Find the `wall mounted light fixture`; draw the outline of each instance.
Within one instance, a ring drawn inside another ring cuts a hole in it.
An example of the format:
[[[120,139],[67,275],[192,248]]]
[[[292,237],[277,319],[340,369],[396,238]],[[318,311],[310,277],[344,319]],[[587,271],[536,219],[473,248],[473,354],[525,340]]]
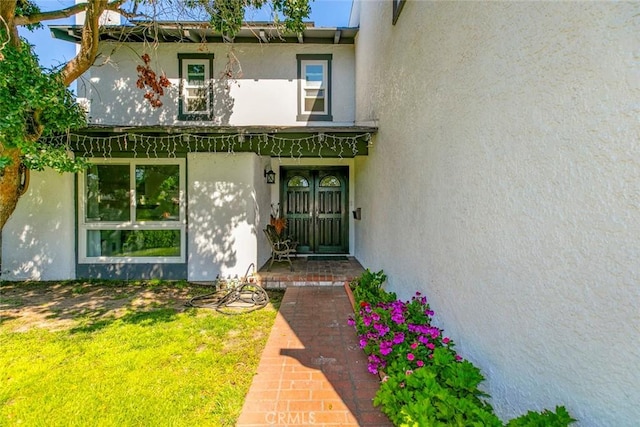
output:
[[[276,173],[269,167],[268,171],[266,168],[264,171],[264,175],[266,178],[266,183],[269,184],[274,184],[275,182]]]

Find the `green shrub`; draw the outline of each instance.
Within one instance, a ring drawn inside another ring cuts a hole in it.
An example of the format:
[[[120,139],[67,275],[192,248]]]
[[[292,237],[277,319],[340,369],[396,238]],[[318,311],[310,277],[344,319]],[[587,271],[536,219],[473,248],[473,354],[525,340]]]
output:
[[[350,283],[353,291],[354,298],[357,303],[366,302],[372,304],[376,304],[379,302],[390,302],[396,300],[396,294],[387,292],[382,287],[387,278],[386,274],[382,270],[373,274],[368,268],[359,278]]]
[[[360,278],[353,281],[351,287],[359,310],[354,318],[349,319],[349,324],[355,326],[359,335],[360,345],[368,357],[368,368],[371,373],[384,376],[374,401],[396,426],[503,426],[487,400],[490,396],[480,390],[479,385],[484,379],[479,369],[455,353],[453,340],[443,335],[443,331],[431,324],[433,313],[428,306],[426,298],[418,293],[408,302],[397,300],[396,295],[381,288],[387,277],[382,271],[375,273],[366,270]],[[530,412],[509,422],[507,427],[566,427],[575,421],[563,406],[558,406],[555,411]]]

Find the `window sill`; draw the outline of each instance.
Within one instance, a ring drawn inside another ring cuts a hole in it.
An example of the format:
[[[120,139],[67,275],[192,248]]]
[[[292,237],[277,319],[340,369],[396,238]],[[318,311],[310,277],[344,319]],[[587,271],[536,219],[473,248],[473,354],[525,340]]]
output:
[[[317,114],[319,115],[311,114],[301,114],[296,116],[296,121],[312,122],[317,121],[333,121],[333,119],[332,115],[328,114],[329,115],[323,115]]]
[[[210,121],[214,119],[209,115],[207,114],[179,114],[177,118],[178,121]]]

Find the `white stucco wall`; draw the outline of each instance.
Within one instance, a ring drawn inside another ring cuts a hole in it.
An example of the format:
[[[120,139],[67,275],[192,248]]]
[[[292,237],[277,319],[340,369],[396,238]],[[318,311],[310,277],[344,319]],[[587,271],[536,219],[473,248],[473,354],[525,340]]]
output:
[[[2,280],[62,280],[75,278],[74,183],[74,175],[69,173],[60,174],[50,169],[42,172],[31,171],[30,184],[27,193],[21,197],[13,214],[2,230]]]
[[[234,46],[217,44],[162,43],[155,49],[146,48],[140,43],[130,43],[125,46],[117,43],[102,43],[99,59],[78,84],[78,97],[90,99],[90,123],[110,125],[223,125],[239,126],[250,125],[299,126],[323,124],[327,126],[353,124],[355,117],[354,45],[272,44],[239,44]],[[214,103],[213,107],[215,118],[210,121],[185,122],[177,120],[178,110],[178,53],[214,53],[213,75],[218,81],[213,91]],[[297,108],[297,54],[332,54],[332,122],[296,122]],[[154,110],[143,97],[145,92],[136,87],[137,75],[136,67],[143,64],[139,56],[146,51],[152,58],[151,68],[158,73],[165,72],[172,84],[162,99],[164,106]],[[229,82],[228,89],[218,80],[228,62],[229,52],[239,61],[235,68],[242,73],[235,82]]]
[[[261,231],[269,221],[269,190],[262,176],[266,159],[262,159],[252,153],[225,154],[215,153],[192,153],[187,156],[188,172],[188,214],[189,218],[188,233],[188,279],[194,281],[210,281],[215,279],[218,274],[223,277],[243,276],[252,262],[258,269],[269,256]]]
[[[362,221],[356,224],[356,255],[366,268],[386,270],[390,287],[406,299],[419,289],[429,297],[440,325],[455,339],[462,355],[478,365],[487,378],[486,387],[500,416],[506,420],[530,410],[565,405],[582,426],[636,426],[640,417],[640,303],[640,92],[640,4],[611,2],[407,2],[396,26],[392,26],[392,2],[371,0],[361,2],[360,31],[356,46],[357,122],[378,121],[380,130],[368,157],[356,159],[356,205],[362,206]]]

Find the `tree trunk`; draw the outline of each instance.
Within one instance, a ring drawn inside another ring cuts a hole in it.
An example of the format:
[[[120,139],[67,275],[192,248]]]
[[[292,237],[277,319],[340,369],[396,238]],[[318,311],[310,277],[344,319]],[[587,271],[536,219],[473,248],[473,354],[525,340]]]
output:
[[[2,149],[0,146],[0,155],[9,157],[12,161],[10,165],[6,166],[0,173],[0,230],[2,230],[8,219],[14,211],[20,195],[19,193],[21,181],[20,168],[20,150],[16,148]]]
[[[65,85],[69,85],[83,74],[94,62],[98,51],[99,37],[99,21],[102,14],[107,8],[108,4],[108,0],[91,0],[87,6],[85,20],[82,32],[82,38],[80,44],[80,50],[76,56],[70,61],[66,65],[61,72]]]

